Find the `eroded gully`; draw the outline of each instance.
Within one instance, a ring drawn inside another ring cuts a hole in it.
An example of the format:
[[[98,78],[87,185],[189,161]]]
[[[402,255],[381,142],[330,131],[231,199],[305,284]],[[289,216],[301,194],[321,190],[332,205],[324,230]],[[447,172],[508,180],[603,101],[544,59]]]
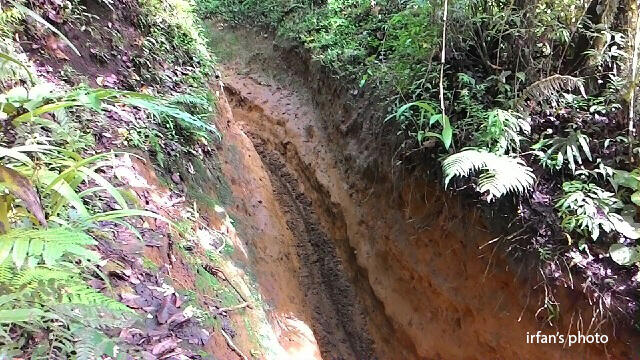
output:
[[[237,227],[244,240],[240,260],[249,263],[259,282],[261,293],[280,344],[290,359],[465,359],[487,358],[508,359],[578,359],[588,355],[600,359],[608,353],[625,353],[627,344],[613,342],[609,347],[579,346],[569,349],[551,345],[533,346],[525,343],[525,334],[545,326],[535,316],[540,293],[528,291],[530,285],[506,269],[510,264],[487,248],[479,247],[492,239],[478,214],[471,212],[433,185],[417,182],[403,186],[396,197],[390,195],[389,184],[372,185],[368,188],[350,186],[354,179],[347,179],[343,149],[337,146],[343,139],[328,126],[327,111],[341,112],[339,98],[334,109],[320,109],[305,83],[314,77],[302,79],[279,66],[282,58],[272,52],[271,43],[250,32],[243,31],[213,39],[237,52],[225,60],[223,90],[220,97],[218,125],[226,136],[220,149],[224,174],[229,180],[234,199],[231,210],[238,220]],[[558,295],[570,312],[588,322],[593,309],[568,291]],[[551,330],[569,331],[574,326],[565,319]],[[222,33],[219,25],[212,31]]]

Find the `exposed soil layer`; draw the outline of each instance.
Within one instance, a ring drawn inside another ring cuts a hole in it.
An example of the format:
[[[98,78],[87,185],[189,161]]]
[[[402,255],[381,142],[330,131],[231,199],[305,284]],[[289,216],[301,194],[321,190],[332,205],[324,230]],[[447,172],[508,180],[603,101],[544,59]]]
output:
[[[224,83],[232,108],[225,127],[249,134],[249,140],[235,134],[244,157],[228,160],[225,172],[232,180],[236,211],[242,215],[250,261],[261,285],[266,301],[272,305],[275,313],[293,313],[312,328],[323,358],[328,359],[535,359],[630,358],[639,344],[628,336],[614,336],[608,324],[602,325],[594,316],[594,307],[572,289],[558,289],[556,299],[560,302],[561,316],[551,327],[544,317],[538,317],[546,285],[537,283],[527,267],[517,276],[518,266],[490,245],[495,237],[490,234],[480,215],[441,190],[438,185],[418,180],[399,185],[389,181],[390,175],[374,181],[353,170],[367,168],[359,160],[372,154],[351,126],[360,114],[323,75],[304,65],[304,59],[275,53],[261,37],[241,31],[232,43],[223,37],[217,39],[219,44],[245,48],[246,58],[242,61],[227,58]],[[546,334],[606,333],[610,341],[605,345],[528,344],[526,336],[539,330]],[[307,69],[301,74],[272,64],[296,63],[294,68]]]
[[[300,270],[300,282],[305,294],[305,301],[311,312],[313,329],[324,359],[373,359],[372,343],[368,336],[368,330],[353,287],[346,279],[345,272],[334,245],[322,229],[309,198],[303,193],[296,177],[287,167],[283,158],[278,152],[271,150],[265,142],[256,134],[251,134],[250,138],[262,160],[268,169],[275,196],[284,212],[288,227],[292,232],[296,241],[296,251],[303,264]]]

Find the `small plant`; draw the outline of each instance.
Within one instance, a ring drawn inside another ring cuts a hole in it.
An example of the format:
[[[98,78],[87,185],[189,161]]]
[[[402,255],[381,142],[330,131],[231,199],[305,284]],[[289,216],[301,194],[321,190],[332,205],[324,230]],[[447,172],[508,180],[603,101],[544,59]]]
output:
[[[453,129],[447,116],[436,112],[431,104],[425,101],[416,101],[405,105],[397,109],[396,113],[389,116],[386,120],[393,118],[402,123],[402,127],[407,129],[410,135],[414,136],[418,143],[422,144],[424,140],[431,137],[436,138],[440,141],[447,150],[451,147],[453,139]],[[435,123],[441,127],[440,134],[430,130]],[[410,112],[414,106],[419,110],[417,114]],[[406,125],[411,123],[413,126]]]
[[[523,117],[516,113],[499,109],[495,109],[488,112],[486,116],[486,121],[483,125],[483,130],[478,141],[496,154],[501,154],[520,151],[520,144],[523,135],[529,135],[531,128],[529,121]]]
[[[575,232],[592,239],[597,240],[600,236],[601,232],[609,233],[615,230],[627,234],[629,233],[629,224],[618,212],[623,209],[623,203],[611,193],[606,191],[594,184],[589,184],[578,181],[564,182],[562,187],[564,194],[556,203],[555,207],[562,220],[561,226],[568,233]]]
[[[589,145],[589,137],[583,134],[579,131],[569,130],[569,135],[566,137],[554,137],[550,139],[542,139],[536,144],[532,146],[532,149],[537,150],[537,153],[543,166],[555,170],[560,170],[566,161],[572,173],[576,173],[576,163],[582,166],[583,160],[583,154],[589,161],[593,161]],[[540,151],[546,149],[544,152]]]
[[[536,179],[531,169],[527,167],[522,159],[505,155],[499,155],[480,149],[466,149],[458,153],[446,157],[442,164],[442,168],[444,175],[445,189],[454,177],[468,177],[472,175],[476,172],[482,172],[478,178],[477,190],[481,193],[487,193],[487,201],[492,201],[509,193],[520,194],[526,193],[533,185]]]
[[[164,104],[156,105],[153,98],[133,93],[102,89],[77,88],[69,91],[56,90],[51,84],[43,83],[30,87],[15,86],[0,95],[0,114],[15,127],[18,134],[22,128],[35,125],[54,135],[55,139],[41,137],[28,143],[0,146],[0,294],[0,339],[0,358],[23,355],[23,347],[28,346],[33,358],[61,358],[92,359],[105,355],[111,358],[122,359],[127,357],[125,349],[103,331],[130,325],[137,317],[128,307],[89,286],[87,281],[95,276],[101,259],[98,253],[91,249],[97,242],[86,231],[102,221],[124,222],[120,219],[132,216],[149,216],[167,221],[163,217],[148,211],[131,208],[125,197],[102,173],[102,169],[110,165],[116,153],[106,153],[85,157],[73,151],[78,145],[65,110],[71,108],[82,108],[99,112],[106,103],[125,103],[135,98],[154,103],[153,110],[185,119],[185,115]],[[110,196],[119,209],[108,211],[99,211],[101,199],[95,195],[102,192]],[[25,341],[31,338],[41,338],[44,333],[44,339],[34,344]],[[51,116],[52,111],[56,113],[56,123]],[[50,143],[62,144],[64,148]]]
[[[630,197],[631,202],[640,207],[640,169],[635,169],[630,172],[622,170],[613,170],[613,176],[611,181],[616,190],[621,186],[625,188],[631,189],[633,192]]]
[[[563,91],[571,91],[578,89],[585,98],[587,97],[585,91],[582,79],[569,76],[556,74],[540,80],[532,84],[525,89],[523,91],[517,105],[521,107],[525,100],[530,99],[534,101],[549,101],[553,104],[557,103],[558,100]]]
[[[610,246],[609,250],[609,254],[613,261],[614,261],[620,265],[627,266],[634,265],[640,263],[640,246],[627,246],[623,244],[615,243]]]

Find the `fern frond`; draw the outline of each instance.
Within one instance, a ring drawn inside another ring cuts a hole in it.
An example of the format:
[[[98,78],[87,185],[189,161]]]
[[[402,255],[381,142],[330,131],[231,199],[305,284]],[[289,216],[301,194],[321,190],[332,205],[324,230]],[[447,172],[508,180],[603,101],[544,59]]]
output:
[[[62,290],[67,294],[66,298],[60,303],[78,304],[83,305],[99,306],[110,311],[117,312],[122,312],[130,314],[132,311],[130,308],[116,300],[107,296],[88,286],[83,282],[78,282],[74,284],[64,284],[63,289]]]
[[[51,281],[54,282],[63,282],[68,281],[74,278],[75,274],[64,270],[43,266],[39,266],[31,268],[27,268],[23,270],[15,270],[13,276],[7,284],[12,289],[15,291],[20,290],[32,290],[38,288],[44,284]]]
[[[74,303],[65,303],[51,306],[55,313],[62,318],[70,322],[76,322],[88,327],[96,329],[119,328],[129,327],[138,319],[137,315],[128,309],[125,311],[115,310],[99,305],[93,305]]]
[[[206,108],[210,106],[208,99],[204,96],[200,95],[184,94],[178,94],[169,99],[169,103],[173,105],[185,105],[197,107],[202,108]]]
[[[41,229],[18,229],[10,231],[9,233],[0,235],[0,264],[11,254],[15,265],[20,268],[27,258],[34,258],[34,264],[38,264],[42,259],[46,265],[53,265],[59,261],[64,255],[71,255],[75,258],[94,263],[99,261],[100,258],[97,252],[87,249],[86,246],[96,245],[95,240],[85,233],[77,229],[59,227],[61,228]]]
[[[15,274],[14,270],[13,272],[13,267],[6,265],[0,265],[0,285],[9,283]]]
[[[531,168],[527,167],[522,159],[504,155],[499,155],[480,149],[467,149],[449,156],[443,161],[442,166],[443,172],[445,176],[445,189],[453,177],[468,177],[478,171],[484,171],[478,178],[477,190],[482,193],[488,193],[487,200],[492,201],[508,193],[523,194],[531,188],[535,181],[535,176]]]
[[[80,328],[73,332],[76,338],[75,348],[76,356],[77,360],[92,360],[97,359],[97,355],[95,349],[96,345],[94,341],[95,337],[95,330],[88,328]]]
[[[21,292],[32,300],[39,301],[45,305],[54,307],[59,304],[78,305],[78,309],[84,306],[95,307],[96,312],[101,310],[105,313],[113,312],[109,317],[118,319],[124,313],[131,316],[132,310],[125,305],[87,285],[85,281],[77,274],[68,270],[45,266],[38,266],[21,270],[14,268],[13,275],[6,283],[0,283],[0,285],[6,286],[15,292]]]
[[[447,187],[451,179],[455,177],[468,177],[476,171],[484,168],[491,154],[482,150],[468,149],[449,156],[443,161],[442,166],[443,172],[445,176],[444,183],[445,181],[445,188]]]
[[[520,142],[522,137],[520,134],[528,135],[531,130],[531,125],[529,119],[517,113],[500,109],[495,109],[487,113],[487,118],[485,123],[482,127],[483,131],[480,135],[481,142],[485,144],[485,147],[495,153],[502,154],[509,150],[513,150],[518,151],[520,147]]]
[[[570,76],[556,74],[535,82],[524,90],[518,102],[522,104],[524,100],[529,98],[537,101],[541,101],[558,95],[562,91],[571,91],[578,89],[585,98],[586,96],[582,79]]]
[[[139,107],[147,110],[157,117],[166,116],[178,120],[182,125],[200,130],[205,130],[214,133],[218,139],[221,139],[221,135],[213,124],[207,123],[197,117],[174,106],[144,99],[130,97],[132,98],[125,98],[121,99],[121,102],[133,106]]]
[[[112,359],[122,359],[127,358],[126,353],[119,352],[115,341],[110,338],[103,333],[92,328],[79,326],[72,329],[72,331],[76,341],[74,348],[77,360],[90,360],[101,359],[105,355]]]

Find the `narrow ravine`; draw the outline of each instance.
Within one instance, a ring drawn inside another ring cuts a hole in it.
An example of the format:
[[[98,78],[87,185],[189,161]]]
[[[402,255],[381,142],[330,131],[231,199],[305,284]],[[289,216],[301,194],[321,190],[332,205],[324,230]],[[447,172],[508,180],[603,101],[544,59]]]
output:
[[[525,276],[519,277],[511,270],[514,264],[494,254],[493,248],[484,246],[494,238],[478,213],[469,211],[458,199],[448,196],[435,185],[417,181],[395,189],[393,184],[362,179],[349,168],[351,160],[359,158],[358,149],[349,147],[346,135],[334,128],[348,128],[353,114],[349,114],[346,102],[330,89],[320,89],[330,95],[318,95],[318,84],[328,84],[315,73],[299,75],[300,59],[283,59],[264,36],[245,30],[228,30],[217,24],[213,26],[216,43],[230,52],[224,63],[224,102],[221,128],[228,134],[223,147],[224,173],[230,180],[236,201],[234,212],[240,222],[239,231],[248,246],[245,260],[254,270],[281,344],[291,359],[400,359],[524,358],[580,359],[590,355],[597,359],[609,353],[624,353],[627,345],[613,341],[606,347],[578,345],[570,349],[551,344],[533,345],[526,343],[526,332],[580,330],[565,317],[552,327],[535,316],[542,293],[526,290],[534,287]],[[592,307],[568,289],[560,299],[581,323],[591,321]],[[348,125],[333,126],[331,116]]]
[[[250,134],[250,138],[267,169],[279,204],[287,219],[287,224],[296,239],[296,252],[301,261],[300,284],[305,293],[305,301],[312,315],[313,329],[324,359],[374,359],[372,345],[355,290],[346,278],[344,268],[333,243],[322,228],[316,215],[311,201],[302,190],[296,175],[290,171],[281,155],[272,149],[256,134]]]

